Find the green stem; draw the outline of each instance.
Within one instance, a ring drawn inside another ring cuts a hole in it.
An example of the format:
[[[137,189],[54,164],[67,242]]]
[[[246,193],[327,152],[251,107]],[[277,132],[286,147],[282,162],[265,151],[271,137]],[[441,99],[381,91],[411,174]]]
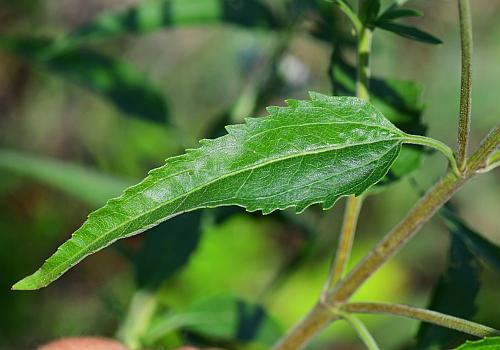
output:
[[[369,94],[370,66],[370,54],[372,43],[372,39],[373,33],[369,28],[363,27],[359,33],[357,52],[357,71],[356,92],[356,96],[361,99],[368,101],[369,99]]]
[[[364,197],[362,196],[358,197],[350,196],[347,200],[338,244],[337,249],[332,267],[330,270],[330,274],[325,285],[323,294],[328,293],[339,280],[344,276],[347,266],[352,248],[353,242],[355,235],[357,223]]]
[[[295,350],[304,348],[316,335],[320,331],[330,323],[339,318],[335,315],[329,307],[322,303],[317,303],[313,309],[292,329],[289,332],[285,337],[281,338],[277,344],[272,348],[275,350]]]
[[[420,145],[425,146],[436,149],[446,156],[450,163],[451,167],[457,176],[461,177],[463,172],[459,170],[455,157],[451,148],[442,142],[435,139],[419,135],[415,135],[405,134],[404,141],[406,143]]]
[[[348,3],[347,3],[343,0],[335,0],[334,2],[344,14],[348,17],[357,33],[361,32],[362,24],[358,17]]]
[[[472,23],[470,5],[469,0],[458,0],[460,28],[461,42],[461,79],[460,102],[459,124],[457,144],[457,159],[458,167],[462,173],[465,168],[467,155],[471,118],[471,93],[472,73],[471,75],[473,45],[472,44]]]
[[[156,293],[145,289],[138,289],[135,293],[129,306],[128,312],[125,319],[117,333],[117,337],[131,350],[140,349],[141,345],[141,339],[148,327],[156,309],[157,305]]]
[[[380,350],[380,349],[375,340],[369,331],[363,323],[356,317],[348,313],[342,312],[338,312],[340,316],[344,319],[353,327],[360,338],[366,346],[368,350]]]
[[[404,305],[383,303],[350,303],[339,306],[340,309],[348,313],[386,314],[388,314],[410,318],[430,323],[479,337],[496,336],[500,335],[500,331],[490,327],[449,315],[429,310]]]

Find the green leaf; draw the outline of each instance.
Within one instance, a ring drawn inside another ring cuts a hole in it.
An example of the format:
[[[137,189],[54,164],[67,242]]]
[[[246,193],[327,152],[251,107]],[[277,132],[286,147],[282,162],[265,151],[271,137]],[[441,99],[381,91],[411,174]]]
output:
[[[131,185],[130,182],[97,172],[84,167],[57,160],[44,157],[27,154],[20,152],[4,150],[0,150],[0,169],[8,173],[12,173],[20,176],[40,182],[60,190],[81,200],[92,207],[97,207],[103,205],[108,199],[116,196],[125,188]]]
[[[174,218],[148,230],[140,242],[139,250],[131,256],[135,271],[137,285],[140,289],[145,288],[152,290],[157,289],[167,278],[171,276],[187,263],[191,255],[197,247],[201,234],[201,211],[198,211],[185,214]]]
[[[248,27],[259,27],[276,28],[280,24],[268,7],[259,0],[150,0],[143,2],[139,5],[120,12],[105,13],[94,21],[78,29],[63,40],[67,43],[77,43],[89,39],[100,39],[128,33],[138,34],[148,32],[166,27],[171,27],[191,25],[204,25],[222,22]]]
[[[388,21],[400,18],[409,17],[419,17],[423,15],[424,14],[420,11],[414,9],[408,8],[402,8],[400,7],[396,4],[395,4],[391,6],[379,16],[377,20],[380,21]]]
[[[185,212],[202,208],[235,205],[241,206],[250,211],[261,210],[265,215],[279,209],[295,207],[298,213],[314,203],[319,203],[326,209],[332,207],[339,197],[349,195],[360,195],[384,176],[398,155],[402,145],[408,136],[393,125],[368,103],[352,97],[331,97],[311,92],[311,101],[290,100],[287,107],[270,107],[268,118],[247,119],[246,124],[227,127],[228,135],[212,140],[203,140],[199,149],[189,150],[184,155],[168,159],[165,165],[152,171],[141,183],[126,190],[122,196],[111,200],[102,208],[89,215],[88,220],[45,263],[38,271],[16,284],[13,289],[36,289],[47,285],[84,258],[119,239],[137,234],[152,226]]]
[[[448,266],[446,270],[440,278],[434,291],[430,304],[429,309],[466,319],[468,319],[475,313],[476,309],[475,300],[478,294],[480,286],[480,277],[481,267],[475,255],[469,250],[467,246],[458,234],[452,231],[452,238]],[[464,334],[453,330],[426,323],[421,323],[417,337],[417,349],[427,349],[435,347],[442,349],[449,348],[464,341]]]
[[[436,37],[415,27],[394,22],[390,21],[376,21],[375,26],[381,29],[392,32],[400,36],[413,40],[425,43],[432,44],[442,44],[442,41]]]
[[[453,211],[449,205],[447,205],[440,210],[440,214],[444,217],[447,225],[452,232],[460,237],[467,246],[470,251],[479,259],[490,265],[494,269],[500,270],[500,247],[485,238],[480,234],[470,227]]]
[[[82,87],[105,97],[123,112],[132,116],[140,117],[162,123],[168,119],[168,110],[162,94],[149,84],[148,79],[127,63],[86,48],[74,49],[67,49],[61,46],[57,46],[49,40],[34,38],[0,38],[0,46],[12,53],[20,56],[39,66],[68,80]]]
[[[393,79],[383,79],[375,77],[370,80],[370,86],[371,102],[388,119],[400,129],[408,133],[419,134],[424,134],[426,129],[421,119],[424,107],[422,100],[422,85],[413,82]],[[386,177],[380,182],[378,187],[390,184],[400,179],[415,170],[420,166],[423,154],[422,148],[418,147],[404,147],[402,151]],[[334,92],[339,95],[354,95],[355,91],[356,69],[347,63],[338,51],[332,58],[332,83]]]
[[[359,1],[359,5],[358,16],[362,23],[367,24],[372,24],[372,23],[377,17],[380,10],[381,5],[380,0],[361,0]]]
[[[499,350],[500,348],[500,337],[493,337],[491,338],[486,338],[476,341],[468,341],[464,344],[457,348],[455,349],[460,350]]]
[[[269,348],[279,339],[282,334],[279,324],[268,314],[262,306],[243,300],[230,294],[222,294],[205,299],[195,303],[182,312],[172,313],[166,317],[158,318],[147,332],[145,338],[147,342],[151,343],[171,332],[180,329],[193,333],[210,341],[224,341],[238,344],[253,343],[265,345]]]

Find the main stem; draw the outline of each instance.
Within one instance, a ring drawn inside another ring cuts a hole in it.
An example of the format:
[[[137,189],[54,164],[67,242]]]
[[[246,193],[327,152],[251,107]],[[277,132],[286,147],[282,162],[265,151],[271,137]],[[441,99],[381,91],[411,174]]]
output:
[[[460,102],[459,125],[458,132],[456,156],[459,170],[463,172],[465,168],[470,128],[471,112],[471,85],[472,49],[472,23],[470,5],[469,0],[458,0],[461,43],[461,79]]]

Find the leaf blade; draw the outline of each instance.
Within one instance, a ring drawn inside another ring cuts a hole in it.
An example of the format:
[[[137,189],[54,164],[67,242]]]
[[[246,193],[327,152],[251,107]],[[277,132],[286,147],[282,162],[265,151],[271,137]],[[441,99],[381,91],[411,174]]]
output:
[[[381,179],[387,172],[399,153],[404,139],[404,133],[395,127],[368,103],[352,97],[331,97],[311,92],[311,101],[288,101],[288,107],[273,107],[268,109],[270,117],[257,119],[247,119],[245,124],[227,127],[228,134],[215,140],[202,140],[200,149],[189,150],[183,155],[168,159],[165,166],[152,170],[142,182],[126,190],[121,197],[109,201],[106,206],[90,214],[88,220],[35,273],[14,285],[13,289],[36,289],[46,286],[84,258],[122,238],[129,237],[182,213],[202,208],[232,205],[244,207],[249,211],[261,210],[265,215],[279,209],[295,207],[298,213],[314,203],[321,203],[325,209],[330,208],[340,196],[361,194]]]
[[[429,44],[442,44],[442,41],[438,38],[430,34],[415,27],[389,21],[376,21],[375,26],[384,30],[389,31],[397,35],[413,40]]]

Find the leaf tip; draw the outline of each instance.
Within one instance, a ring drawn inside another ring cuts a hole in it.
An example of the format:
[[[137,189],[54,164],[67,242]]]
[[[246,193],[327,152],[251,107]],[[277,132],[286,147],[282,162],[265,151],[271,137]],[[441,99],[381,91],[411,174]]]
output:
[[[40,281],[40,272],[38,271],[33,274],[24,278],[16,283],[11,287],[11,290],[17,290],[15,291],[26,290],[36,290],[46,286],[45,284],[41,284]]]

